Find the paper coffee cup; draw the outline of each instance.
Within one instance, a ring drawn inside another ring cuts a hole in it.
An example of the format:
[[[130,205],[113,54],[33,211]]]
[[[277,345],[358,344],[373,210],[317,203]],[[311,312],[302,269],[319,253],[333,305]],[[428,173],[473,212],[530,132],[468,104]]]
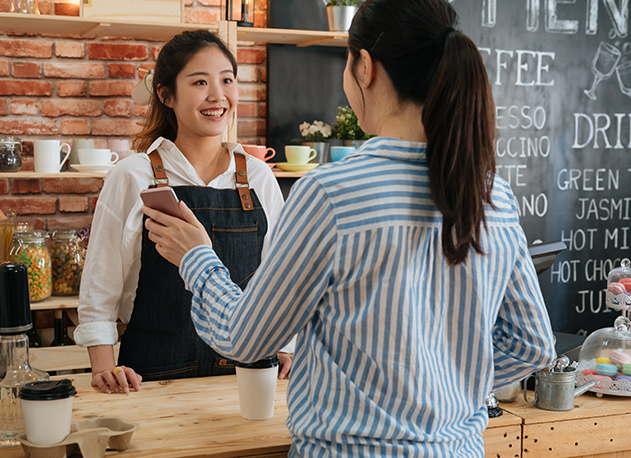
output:
[[[62,441],[70,434],[73,396],[77,393],[71,381],[67,379],[62,380],[33,382],[25,384],[21,389],[19,394],[22,404],[27,440],[36,445],[53,445]]]
[[[252,363],[236,363],[236,369],[240,412],[242,417],[249,420],[262,420],[271,418],[273,415],[276,390],[276,385],[278,374],[279,359],[275,356]]]

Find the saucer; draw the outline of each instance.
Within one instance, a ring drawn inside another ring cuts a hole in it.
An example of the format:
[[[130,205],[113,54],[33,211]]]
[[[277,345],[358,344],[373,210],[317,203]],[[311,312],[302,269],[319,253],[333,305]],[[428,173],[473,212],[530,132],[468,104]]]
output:
[[[113,169],[115,165],[91,165],[69,164],[72,168],[79,172],[90,173],[106,173]]]
[[[285,162],[280,162],[275,165],[282,170],[292,172],[298,172],[309,171],[315,168],[321,164],[316,163],[298,164],[292,164]]]

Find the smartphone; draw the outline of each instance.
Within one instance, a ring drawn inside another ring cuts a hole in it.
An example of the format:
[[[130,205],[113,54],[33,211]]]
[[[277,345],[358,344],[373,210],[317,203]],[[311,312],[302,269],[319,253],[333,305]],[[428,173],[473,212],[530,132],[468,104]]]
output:
[[[145,205],[145,206],[158,210],[171,216],[177,217],[181,219],[184,219],[179,206],[179,201],[174,191],[171,187],[160,187],[158,188],[152,188],[141,191],[140,195]]]

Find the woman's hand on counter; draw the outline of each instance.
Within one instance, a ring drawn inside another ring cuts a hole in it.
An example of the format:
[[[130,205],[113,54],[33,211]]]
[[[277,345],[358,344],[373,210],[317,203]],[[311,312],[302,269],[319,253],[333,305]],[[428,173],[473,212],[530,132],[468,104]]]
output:
[[[278,352],[277,355],[280,361],[280,368],[279,379],[283,379],[289,376],[293,360],[293,354],[282,352]]]
[[[180,208],[185,220],[170,216],[157,210],[144,206],[142,208],[143,213],[148,216],[145,226],[149,232],[148,236],[156,245],[157,252],[170,262],[179,267],[181,261],[184,255],[191,249],[200,245],[207,245],[213,247],[209,236],[202,224],[198,221],[193,212],[188,208],[184,202],[180,202]]]
[[[115,393],[121,393],[128,394],[130,386],[136,391],[140,391],[140,384],[142,380],[142,376],[136,373],[132,368],[124,366],[116,366],[115,368],[92,373],[92,380],[91,385],[100,389],[106,394]]]

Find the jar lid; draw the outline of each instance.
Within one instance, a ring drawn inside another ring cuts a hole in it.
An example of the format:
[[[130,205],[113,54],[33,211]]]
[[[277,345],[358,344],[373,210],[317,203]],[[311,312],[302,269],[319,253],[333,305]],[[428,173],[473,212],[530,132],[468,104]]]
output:
[[[44,400],[56,400],[69,398],[76,395],[76,390],[70,379],[64,379],[60,380],[53,380],[32,382],[24,385],[21,389],[19,394],[19,398],[25,400],[33,400],[37,401]]]
[[[54,229],[50,234],[51,239],[71,239],[76,237],[77,235],[77,229],[75,228],[60,228],[58,229]]]
[[[280,360],[277,356],[273,356],[254,362],[250,363],[246,363],[236,362],[236,367],[247,368],[269,368],[276,367],[280,364]]]
[[[13,234],[13,240],[20,240],[27,243],[31,242],[32,243],[42,243],[46,241],[48,234],[46,231],[36,230],[29,230],[25,231],[15,231]]]
[[[19,138],[10,136],[8,137],[0,137],[0,145],[20,145],[21,147],[21,141]]]

